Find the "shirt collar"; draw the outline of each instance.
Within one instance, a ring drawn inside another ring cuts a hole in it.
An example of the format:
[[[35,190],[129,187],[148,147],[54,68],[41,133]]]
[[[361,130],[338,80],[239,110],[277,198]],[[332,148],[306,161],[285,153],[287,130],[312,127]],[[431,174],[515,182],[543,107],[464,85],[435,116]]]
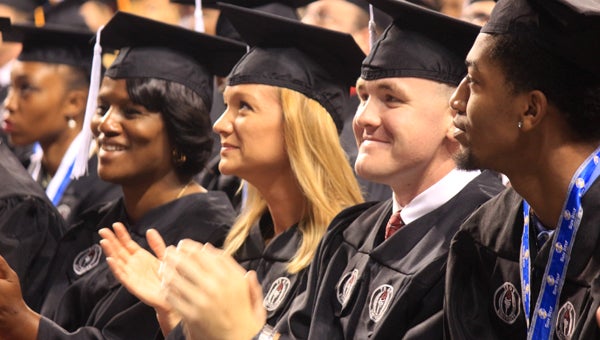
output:
[[[401,217],[404,224],[408,224],[436,209],[448,201],[457,194],[471,181],[480,174],[480,171],[465,171],[454,169],[440,180],[419,194],[404,207],[401,207],[393,196],[393,213],[401,209]]]

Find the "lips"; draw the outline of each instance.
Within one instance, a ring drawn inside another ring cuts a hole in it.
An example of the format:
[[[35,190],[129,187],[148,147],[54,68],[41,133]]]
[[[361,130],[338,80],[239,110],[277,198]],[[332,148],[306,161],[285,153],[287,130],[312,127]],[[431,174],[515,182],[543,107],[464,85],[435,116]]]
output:
[[[126,146],[122,144],[104,140],[99,140],[98,144],[101,151],[108,152],[117,152],[122,151],[127,149],[127,147]]]
[[[14,127],[12,123],[9,121],[6,120],[2,122],[2,130],[3,130],[7,133],[12,133],[14,131]]]
[[[453,136],[460,142],[461,141],[461,137],[465,135],[466,131],[466,125],[461,121],[455,118],[453,121],[455,128],[453,132]]]

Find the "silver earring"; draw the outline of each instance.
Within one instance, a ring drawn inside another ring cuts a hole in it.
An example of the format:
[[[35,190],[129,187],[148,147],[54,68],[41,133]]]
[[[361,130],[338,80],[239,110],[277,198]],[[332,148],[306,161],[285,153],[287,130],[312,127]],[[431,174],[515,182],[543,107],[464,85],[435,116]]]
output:
[[[70,117],[67,120],[68,127],[71,129],[75,129],[77,125],[77,124],[74,118]]]
[[[524,122],[520,121],[518,123],[518,128],[521,129],[523,125],[523,123]]]

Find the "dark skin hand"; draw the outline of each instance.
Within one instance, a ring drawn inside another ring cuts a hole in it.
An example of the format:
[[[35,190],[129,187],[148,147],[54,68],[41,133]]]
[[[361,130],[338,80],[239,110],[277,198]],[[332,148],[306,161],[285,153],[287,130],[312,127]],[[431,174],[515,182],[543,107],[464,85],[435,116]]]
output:
[[[36,340],[41,316],[33,311],[28,307],[23,299],[18,276],[10,267],[3,257],[0,255],[0,340]]]

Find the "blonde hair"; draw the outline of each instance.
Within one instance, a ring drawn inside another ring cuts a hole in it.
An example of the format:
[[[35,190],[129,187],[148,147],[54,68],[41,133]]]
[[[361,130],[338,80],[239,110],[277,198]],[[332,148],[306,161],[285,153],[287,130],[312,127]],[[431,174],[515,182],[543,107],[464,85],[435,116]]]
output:
[[[359,186],[340,143],[336,128],[332,118],[320,104],[298,92],[284,88],[278,88],[284,119],[284,140],[292,170],[305,197],[306,203],[305,211],[297,226],[302,234],[302,241],[296,253],[287,265],[288,273],[296,273],[307,267],[313,258],[320,241],[332,219],[344,208],[363,201]],[[227,253],[233,255],[242,246],[252,227],[267,210],[267,205],[256,188],[248,184],[248,194],[245,206],[225,240],[224,248]]]

